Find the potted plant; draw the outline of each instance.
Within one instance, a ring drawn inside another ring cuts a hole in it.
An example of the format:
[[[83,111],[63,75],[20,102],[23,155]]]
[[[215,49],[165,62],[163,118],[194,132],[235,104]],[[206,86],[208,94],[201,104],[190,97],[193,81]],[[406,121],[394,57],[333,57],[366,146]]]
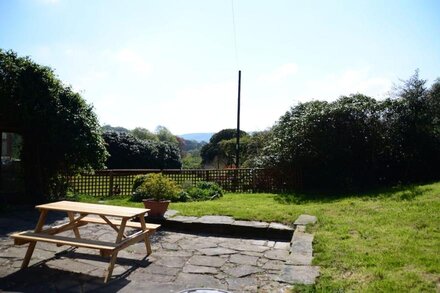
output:
[[[151,210],[147,214],[152,217],[163,217],[172,199],[177,199],[180,189],[174,181],[167,177],[159,173],[150,173],[152,174],[138,176],[135,180],[133,187],[133,200],[138,201],[142,200],[146,209],[147,208]]]

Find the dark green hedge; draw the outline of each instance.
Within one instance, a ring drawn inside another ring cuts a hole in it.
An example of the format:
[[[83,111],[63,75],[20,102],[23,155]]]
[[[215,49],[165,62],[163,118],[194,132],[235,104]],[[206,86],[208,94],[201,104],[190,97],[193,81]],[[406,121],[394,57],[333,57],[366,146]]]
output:
[[[313,189],[335,188],[340,189],[363,189],[378,185],[415,182],[440,179],[440,81],[435,82],[429,89],[425,86],[425,81],[420,79],[417,73],[396,90],[394,97],[379,101],[360,94],[340,98],[334,102],[313,101],[299,104],[283,115],[273,128],[270,143],[265,152],[264,161],[266,166],[274,166],[284,171],[285,175],[293,171],[302,170],[304,188]]]

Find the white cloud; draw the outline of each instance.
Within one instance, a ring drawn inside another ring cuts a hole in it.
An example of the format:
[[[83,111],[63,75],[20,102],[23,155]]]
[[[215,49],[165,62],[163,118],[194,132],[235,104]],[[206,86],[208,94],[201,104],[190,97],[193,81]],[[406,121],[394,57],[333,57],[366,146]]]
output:
[[[224,80],[216,82],[192,84],[173,90],[168,91],[155,100],[150,96],[147,100],[137,93],[137,88],[130,92],[116,88],[117,84],[112,85],[111,90],[105,87],[106,91],[96,93],[102,98],[97,101],[96,105],[101,121],[132,128],[136,126],[142,126],[151,129],[158,125],[164,125],[174,133],[217,131],[226,128],[236,128],[237,100],[237,84],[235,80]],[[367,69],[349,69],[308,82],[297,82],[293,85],[286,81],[280,82],[276,87],[267,82],[261,86],[252,86],[252,84],[258,83],[258,79],[250,80],[248,85],[242,88],[241,129],[248,131],[260,130],[268,128],[296,102],[304,102],[312,99],[327,100],[335,100],[341,95],[347,95],[358,92],[377,98],[388,91],[391,85],[390,80],[383,76],[376,77]],[[91,78],[103,78],[99,72],[95,72]],[[126,83],[120,84],[126,89]]]
[[[120,50],[113,53],[112,56],[113,57],[122,64],[126,66],[133,71],[140,74],[144,74],[149,75],[152,71],[152,65],[146,61],[144,57],[133,49],[125,48]]]
[[[39,59],[44,61],[44,63],[48,62],[53,55],[53,53],[51,47],[46,45],[39,45],[41,46],[36,46],[33,51],[33,54],[31,54],[31,58],[39,58]]]
[[[359,69],[351,69],[340,72],[340,73],[328,75],[320,79],[308,82],[306,82],[304,87],[300,94],[296,95],[296,99],[303,102],[311,99],[333,101],[342,95],[346,95],[360,93],[379,99],[383,98],[391,87],[392,83],[390,79],[384,76],[374,77],[368,68],[363,68]]]
[[[279,82],[284,80],[288,77],[297,73],[298,71],[298,66],[294,63],[288,63],[280,66],[276,68],[271,72],[267,74],[263,74],[258,77],[258,81],[263,81],[271,83]]]
[[[174,133],[215,131],[236,126],[237,103],[237,81],[226,76],[218,77],[216,82],[198,82],[191,78],[180,80],[178,73],[174,73],[170,81],[163,81],[161,68],[157,68],[157,74],[152,75],[153,68],[149,56],[136,46],[128,46],[97,51],[92,48],[75,44],[54,44],[50,46],[41,46],[34,50],[39,63],[49,65],[56,69],[56,73],[76,90],[83,92],[83,96],[93,104],[101,122],[132,128],[138,126],[146,127],[153,130],[157,125],[165,125]],[[304,102],[313,99],[332,101],[343,95],[359,92],[378,99],[390,90],[394,77],[374,73],[368,67],[354,68],[338,71],[333,74],[321,74],[315,71],[312,77],[299,73],[297,64],[285,63],[262,75],[257,75],[253,72],[246,73],[242,87],[241,128],[247,131],[261,130],[269,127],[296,102]]]
[[[75,83],[73,86],[73,89],[78,92],[87,91],[93,88],[102,83],[105,83],[110,75],[107,71],[91,68],[88,71],[80,75],[76,76]]]
[[[224,81],[220,82],[200,84],[186,87],[180,89],[175,92],[175,98],[161,104],[157,113],[165,113],[169,117],[166,126],[176,133],[184,133],[191,129],[191,131],[216,131],[230,127],[234,127],[235,123],[237,90],[236,82],[230,81]]]
[[[104,98],[108,92],[128,92],[127,87],[133,90],[138,90],[141,84],[143,84],[151,77],[152,65],[148,63],[146,58],[140,54],[138,50],[131,48],[96,50],[77,44],[53,44],[49,46],[40,46],[36,48],[36,53],[39,60],[42,64],[46,64],[56,69],[56,72],[66,84],[71,84],[75,90],[84,93],[86,98],[90,98],[94,102]],[[50,60],[52,64],[48,63]]]

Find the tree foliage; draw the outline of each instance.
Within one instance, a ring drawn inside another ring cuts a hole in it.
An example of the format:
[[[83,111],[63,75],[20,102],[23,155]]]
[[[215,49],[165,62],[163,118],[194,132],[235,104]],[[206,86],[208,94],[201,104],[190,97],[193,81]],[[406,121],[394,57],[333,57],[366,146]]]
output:
[[[205,144],[204,142],[200,143],[194,140],[187,140],[174,135],[164,126],[158,126],[154,133],[145,128],[137,127],[131,130],[121,127],[113,127],[109,125],[105,125],[101,128],[107,132],[112,132],[129,134],[138,140],[143,141],[148,145],[151,145],[154,141],[153,145],[161,145],[157,142],[161,142],[167,145],[171,145],[178,148],[180,152],[180,157],[182,160],[183,168],[190,169],[201,168],[200,148]],[[117,166],[123,166],[123,164],[118,163]],[[109,163],[113,166],[115,164]],[[143,162],[141,165],[145,165]]]
[[[317,101],[299,104],[283,115],[273,128],[270,143],[264,152],[263,161],[266,166],[275,166],[287,173],[293,170],[302,170],[304,186],[310,188],[318,188],[329,187],[349,189],[369,187],[373,185],[434,179],[438,179],[440,174],[439,87],[438,82],[433,85],[430,90],[426,89],[424,80],[420,80],[417,73],[396,90],[395,97],[380,102],[360,94],[343,97],[332,103]]]
[[[200,169],[202,166],[202,161],[199,150],[193,150],[186,152],[184,156],[182,158],[182,168],[185,169]]]
[[[159,140],[159,141],[164,142],[166,142],[173,145],[178,146],[178,144],[179,144],[176,136],[172,134],[170,130],[163,126],[157,126],[155,133]]]
[[[105,125],[101,127],[102,132],[111,132],[126,133],[130,133],[130,130],[126,128],[119,126],[115,126],[115,127],[108,124]]]
[[[195,140],[189,140],[176,136],[178,141],[182,159],[182,167],[185,169],[197,169],[201,168],[202,164],[201,165],[202,160],[200,155],[200,151],[202,147],[207,143],[203,142],[198,142]]]
[[[236,137],[237,129],[223,129],[212,136],[208,144],[204,145],[201,150],[202,164],[206,165],[208,164],[212,164],[214,160],[221,161],[223,165],[235,165],[236,160],[235,147],[234,148],[234,152],[231,152],[231,145],[232,141],[229,141]],[[246,132],[240,130],[240,139],[248,135]]]
[[[149,131],[148,129],[140,127],[136,127],[136,128],[130,131],[130,134],[139,139],[142,140],[159,141],[159,139],[157,135]]]
[[[91,106],[86,104],[80,95],[64,84],[56,77],[52,69],[37,64],[29,58],[18,57],[12,50],[7,52],[0,50],[0,125],[10,128],[22,134],[24,139],[21,157],[25,174],[26,189],[29,194],[33,194],[35,202],[43,200],[43,195],[56,194],[63,191],[57,183],[60,178],[86,169],[101,168],[106,158],[106,153],[97,118]]]
[[[112,132],[107,132],[103,134],[110,157],[108,159],[106,164],[108,168],[113,169],[176,169],[181,168],[180,154],[178,149],[176,146],[166,142],[153,141],[149,140],[141,140],[129,134]]]
[[[247,168],[254,168],[263,167],[263,163],[262,158],[264,155],[264,150],[267,145],[269,145],[271,138],[271,131],[267,130],[252,133],[249,137],[245,137],[241,142],[241,162],[242,160],[241,166]]]
[[[426,81],[419,78],[417,71],[411,78],[395,89],[396,99],[392,99],[386,101],[388,109],[384,116],[386,117],[386,135],[389,140],[390,157],[388,162],[389,168],[388,176],[392,177],[396,180],[411,181],[418,180],[437,179],[440,169],[440,98],[440,85],[438,81],[433,84],[429,90],[426,86]]]

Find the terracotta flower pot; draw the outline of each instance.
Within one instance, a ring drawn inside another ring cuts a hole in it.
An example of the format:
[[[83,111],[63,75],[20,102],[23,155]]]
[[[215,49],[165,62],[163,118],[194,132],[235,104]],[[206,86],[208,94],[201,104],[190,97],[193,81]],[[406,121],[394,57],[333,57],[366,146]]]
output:
[[[145,207],[146,208],[151,210],[148,212],[148,216],[155,217],[163,217],[168,208],[168,206],[171,201],[169,200],[161,200],[147,199],[143,199],[143,203]]]

